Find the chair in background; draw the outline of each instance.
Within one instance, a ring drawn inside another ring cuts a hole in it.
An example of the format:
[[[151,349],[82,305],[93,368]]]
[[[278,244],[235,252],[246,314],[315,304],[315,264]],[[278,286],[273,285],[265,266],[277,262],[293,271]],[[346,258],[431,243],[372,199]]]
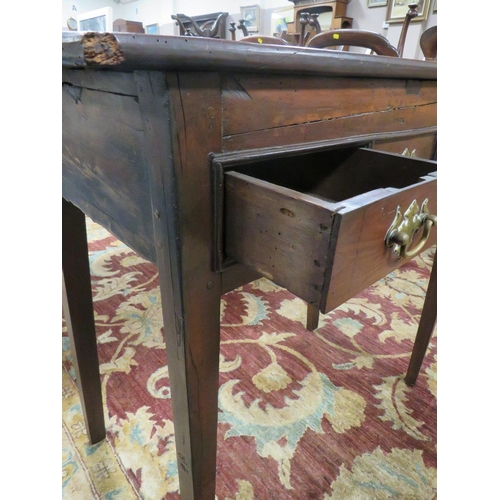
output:
[[[408,5],[409,9],[405,17],[403,24],[402,29],[398,43],[397,52],[398,50],[399,57],[403,57],[404,49],[408,28],[410,23],[412,19],[418,16],[418,7],[419,3],[417,2],[415,3],[411,3]]]
[[[236,30],[238,29],[242,30],[243,34],[243,38],[249,36],[248,31],[244,23],[244,19],[242,19],[238,21],[240,22],[239,23],[237,27],[235,22],[229,22],[230,26],[228,29],[231,34],[231,40],[235,41],[236,39]]]
[[[394,57],[402,57],[409,25],[412,19],[418,15],[418,3],[412,3],[408,5],[409,9],[405,17],[399,39],[397,48],[393,47],[385,37],[375,32],[365,30],[353,29],[337,29],[320,32],[308,40],[304,33],[307,18],[300,22],[303,27],[300,39],[307,47],[325,48],[332,47],[342,47],[344,51],[349,46],[363,47],[369,49],[377,55],[384,55]],[[310,19],[310,24],[317,20]]]
[[[201,16],[196,16],[192,17],[182,14],[177,14],[171,15],[171,18],[176,21],[179,27],[180,36],[198,36],[212,38],[225,38],[225,23],[228,13],[226,12],[220,12],[215,18],[215,15]]]
[[[432,26],[434,27],[429,28],[421,35],[420,42],[420,46],[424,56],[425,60],[433,61],[437,61],[437,26]]]
[[[306,31],[306,28],[309,26],[313,29],[316,34],[320,34],[322,30],[320,24],[318,20],[318,14],[313,14],[309,15],[306,11],[300,14],[299,24],[300,22],[301,27],[298,44],[300,46],[306,46],[307,42],[311,36],[311,31]]]
[[[350,46],[363,47],[369,49],[378,55],[383,55],[393,57],[400,57],[397,49],[391,45],[385,37],[375,32],[365,30],[351,29],[340,29],[336,30],[325,31],[312,37],[307,43],[305,47],[318,48],[325,48],[337,46]]]

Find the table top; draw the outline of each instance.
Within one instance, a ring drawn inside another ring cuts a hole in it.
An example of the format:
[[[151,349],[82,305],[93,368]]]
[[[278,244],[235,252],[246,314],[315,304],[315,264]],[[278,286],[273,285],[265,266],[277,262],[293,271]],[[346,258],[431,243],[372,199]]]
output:
[[[122,71],[147,70],[246,72],[273,74],[285,74],[327,76],[358,76],[431,80],[437,80],[437,63],[427,61],[303,47],[257,44],[237,41],[187,36],[167,36],[125,33],[62,32],[62,66],[68,68],[108,69]]]

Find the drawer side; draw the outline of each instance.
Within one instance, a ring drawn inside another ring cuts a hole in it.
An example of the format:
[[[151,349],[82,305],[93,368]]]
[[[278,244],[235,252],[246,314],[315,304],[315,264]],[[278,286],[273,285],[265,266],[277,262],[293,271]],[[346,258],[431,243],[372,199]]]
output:
[[[228,172],[225,176],[224,212],[225,216],[225,233],[224,237],[227,256],[251,268],[310,303],[319,307],[328,261],[335,208],[334,203],[324,203],[310,196],[235,172]]]
[[[109,90],[118,78],[120,85],[117,91],[132,92],[134,83],[133,75],[120,75],[104,73],[81,76],[69,71],[64,73],[67,81],[63,82],[62,131],[63,146],[62,157],[62,193],[64,197],[143,256],[154,261],[155,253],[151,210],[148,168],[144,156],[144,134],[139,105],[134,95],[116,93]],[[77,83],[90,87],[78,86]]]

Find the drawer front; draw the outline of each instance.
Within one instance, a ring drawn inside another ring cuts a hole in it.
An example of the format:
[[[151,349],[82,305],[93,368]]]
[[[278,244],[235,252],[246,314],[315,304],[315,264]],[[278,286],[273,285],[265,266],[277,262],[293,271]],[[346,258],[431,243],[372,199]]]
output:
[[[312,189],[310,181],[314,174],[306,158],[299,160],[308,167],[303,169],[304,181],[284,168],[283,185],[279,185],[278,164],[260,166],[224,173],[223,244],[226,260],[243,264],[272,280],[324,312],[330,311],[406,262],[409,258],[401,258],[385,243],[386,235],[398,212],[402,215],[414,200],[419,210],[425,199],[428,212],[436,216],[437,201],[436,163],[363,149],[353,155],[332,154],[333,175],[322,173]],[[423,251],[436,242],[436,230],[432,228],[427,242],[417,252]],[[409,248],[413,250],[420,239],[420,230]],[[308,185],[306,194],[292,186]],[[273,178],[273,182],[265,181],[262,177]]]
[[[437,105],[436,81],[341,77],[329,78],[288,75],[234,74],[222,80],[223,152],[250,150],[257,144],[259,148],[280,146],[284,147],[324,140],[355,138],[372,134],[402,134],[436,125]]]
[[[380,199],[370,200],[366,197],[361,197],[360,206],[347,207],[336,214],[336,232],[334,236],[336,242],[333,246],[332,255],[331,277],[325,288],[321,310],[325,312],[332,310],[408,261],[408,257],[400,259],[394,252],[394,247],[388,248],[385,243],[385,237],[395,218],[398,207],[403,214],[415,199],[419,208],[425,200],[428,200],[427,206],[430,214],[437,215],[437,177],[431,177],[422,183],[400,190],[388,195],[379,192]],[[433,226],[426,244],[419,253],[425,250],[436,243],[436,228]],[[421,235],[417,233],[411,249],[417,244]]]
[[[417,136],[386,140],[378,140],[374,142],[373,149],[376,150],[398,154],[403,154],[414,157],[433,160],[436,156],[437,150],[437,138],[436,134],[426,134]]]

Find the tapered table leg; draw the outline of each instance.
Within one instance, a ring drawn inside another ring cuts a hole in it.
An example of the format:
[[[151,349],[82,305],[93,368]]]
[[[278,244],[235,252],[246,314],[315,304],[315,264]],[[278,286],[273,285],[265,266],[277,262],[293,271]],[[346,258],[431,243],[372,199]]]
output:
[[[167,78],[162,73],[137,71],[135,75],[145,133],[146,155],[149,167],[154,235],[159,273],[165,338],[170,381],[181,498],[185,500],[215,500],[218,401],[221,275],[212,271],[213,255],[212,249],[213,225],[210,169],[208,162],[208,152],[220,148],[220,115],[214,113],[220,101],[220,82],[215,74],[184,74]],[[192,102],[204,104],[190,105],[187,96],[200,96]],[[188,126],[184,121],[187,117],[194,117]]]
[[[413,349],[405,379],[406,383],[411,386],[415,384],[424,358],[435,326],[437,315],[437,254],[436,252],[426,295]]]
[[[63,306],[72,353],[78,388],[88,436],[90,443],[94,444],[104,439],[106,434],[96,338],[88,254],[85,215],[75,206],[63,199],[62,204],[62,258],[63,280]]]
[[[318,328],[319,322],[319,316],[320,312],[319,308],[311,304],[307,304],[307,310],[306,329],[310,331],[313,331]]]
[[[177,288],[177,283],[172,283],[168,262],[159,263],[162,306],[174,421],[181,496],[182,500],[213,500],[215,496],[217,434],[219,367],[219,332],[220,298],[210,282],[198,286],[194,283]]]

